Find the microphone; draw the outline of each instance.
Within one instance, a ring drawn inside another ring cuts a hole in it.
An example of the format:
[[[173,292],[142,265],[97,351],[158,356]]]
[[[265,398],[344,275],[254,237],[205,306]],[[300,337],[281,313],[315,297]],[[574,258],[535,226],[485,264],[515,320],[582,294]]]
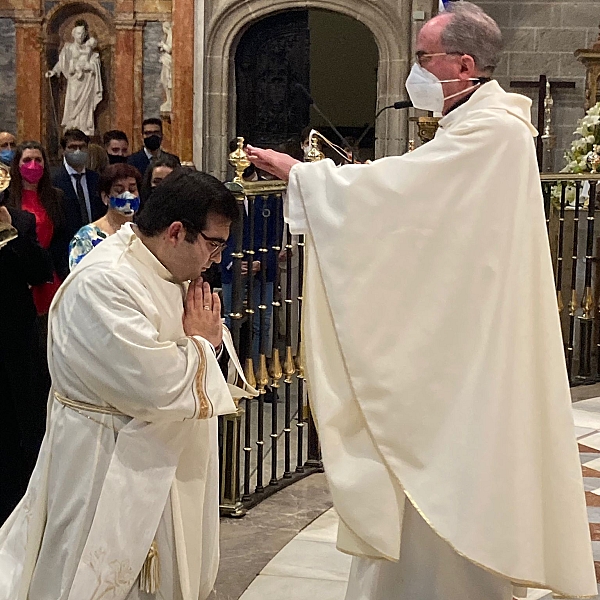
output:
[[[368,125],[357,141],[358,146],[362,140],[369,131],[374,124],[377,119],[384,111],[392,108],[396,110],[410,108],[414,106],[411,100],[401,100],[403,101],[398,101],[391,105],[386,106],[379,110],[376,114],[374,121]]]
[[[392,107],[397,110],[400,109],[410,108],[414,106],[411,100],[404,100],[402,101],[398,101],[393,104]]]

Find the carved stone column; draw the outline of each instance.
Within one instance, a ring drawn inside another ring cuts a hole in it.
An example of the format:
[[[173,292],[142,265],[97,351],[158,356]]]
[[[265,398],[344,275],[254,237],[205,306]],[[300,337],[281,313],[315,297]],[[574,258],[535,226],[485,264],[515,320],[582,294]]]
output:
[[[143,25],[131,20],[121,20],[116,22],[115,65],[114,79],[115,93],[115,128],[122,130],[130,137],[130,147],[135,148],[140,144],[143,100]]]
[[[590,49],[581,49],[576,51],[575,55],[578,60],[583,63],[586,68],[586,82],[585,109],[587,110],[596,104],[600,99],[600,33],[598,39]]]
[[[17,124],[17,137],[20,141],[27,140],[42,140],[42,86],[48,85],[42,73],[41,19],[35,18],[16,18],[15,22],[16,34],[16,74]]]
[[[193,161],[193,141],[194,61],[194,0],[173,0],[172,16],[173,28],[173,43],[172,56],[173,60],[172,121],[171,127],[172,139],[171,143],[172,151],[179,156],[182,161]]]

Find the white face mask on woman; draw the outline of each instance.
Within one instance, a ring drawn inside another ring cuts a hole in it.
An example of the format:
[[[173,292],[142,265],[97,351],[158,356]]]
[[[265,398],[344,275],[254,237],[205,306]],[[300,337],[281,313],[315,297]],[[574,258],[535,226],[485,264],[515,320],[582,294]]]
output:
[[[409,96],[415,108],[440,113],[443,111],[445,101],[464,93],[468,90],[463,90],[449,96],[444,96],[442,83],[465,81],[461,79],[439,80],[434,74],[422,67],[418,63],[414,63],[405,85]],[[482,82],[477,78],[471,78],[468,80],[478,82],[477,86]]]

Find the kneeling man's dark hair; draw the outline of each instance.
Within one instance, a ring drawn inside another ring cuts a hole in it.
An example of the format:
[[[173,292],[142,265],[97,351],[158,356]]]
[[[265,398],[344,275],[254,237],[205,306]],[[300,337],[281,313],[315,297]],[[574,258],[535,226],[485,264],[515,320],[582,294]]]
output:
[[[218,215],[233,222],[239,218],[238,206],[234,196],[218,179],[206,173],[182,167],[173,171],[153,190],[136,222],[142,234],[151,237],[158,235],[165,230],[174,222],[181,221],[186,229],[186,241],[193,242],[206,227],[208,214]]]

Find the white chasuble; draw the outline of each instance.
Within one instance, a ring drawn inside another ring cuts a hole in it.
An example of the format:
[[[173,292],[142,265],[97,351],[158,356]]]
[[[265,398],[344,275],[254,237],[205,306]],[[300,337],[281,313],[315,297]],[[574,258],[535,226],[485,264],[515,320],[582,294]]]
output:
[[[410,501],[410,518],[417,529],[425,522],[440,543],[475,567],[508,585],[537,587],[568,596],[595,596],[597,592],[581,471],[575,438],[542,198],[530,120],[530,100],[505,92],[493,81],[481,86],[468,101],[443,118],[435,139],[410,154],[336,168],[331,161],[295,166],[291,172],[286,211],[292,232],[307,234],[307,260],[304,327],[308,382],[326,470],[340,522],[337,548],[361,558],[352,570],[370,576],[368,563],[397,565],[406,575],[407,553],[418,553],[414,528],[406,541],[405,500]],[[455,598],[447,593],[414,595],[408,580],[387,595],[361,596],[360,582],[351,578],[348,600],[429,600]]]
[[[47,433],[26,495],[0,531],[0,600],[204,600],[212,589],[218,568],[218,449],[216,416],[236,411],[229,386],[223,377],[212,346],[202,337],[185,337],[182,322],[185,287],[171,282],[169,273],[127,225],[92,251],[63,283],[51,307],[49,323],[49,365],[53,383],[49,404]],[[157,541],[161,579],[156,594],[147,594],[139,589],[138,576],[153,541]],[[55,393],[68,400],[117,409],[120,414],[105,414],[73,408],[55,399]],[[237,396],[257,394],[249,386],[246,391],[235,389]]]

